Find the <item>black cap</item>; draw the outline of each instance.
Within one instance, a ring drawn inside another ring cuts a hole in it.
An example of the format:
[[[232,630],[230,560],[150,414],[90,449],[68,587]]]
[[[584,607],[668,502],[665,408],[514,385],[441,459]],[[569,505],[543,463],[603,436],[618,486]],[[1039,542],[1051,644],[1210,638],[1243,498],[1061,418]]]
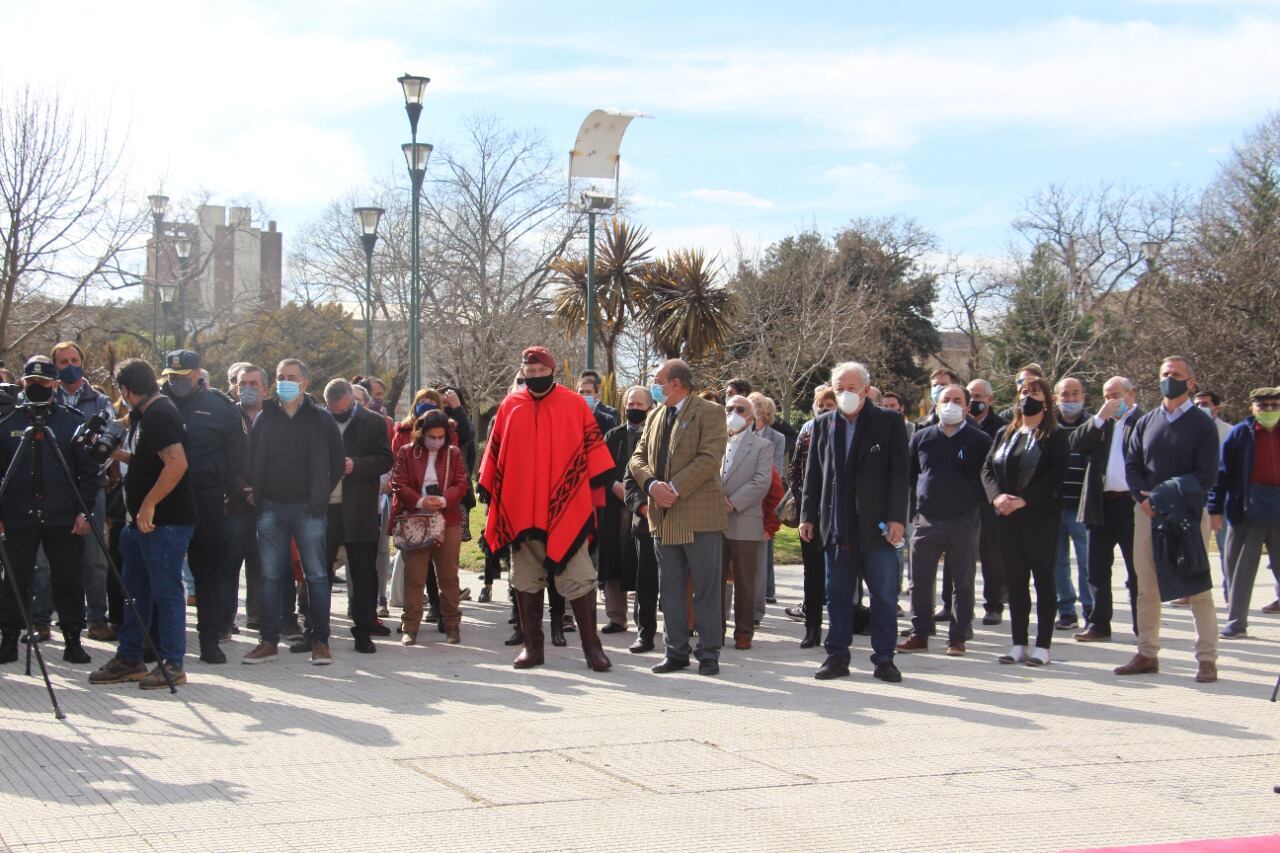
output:
[[[200,362],[199,355],[194,351],[182,349],[169,352],[166,356],[165,365],[162,375],[188,375],[192,370],[200,369]]]
[[[22,379],[37,378],[52,380],[57,380],[58,372],[52,361],[47,356],[38,355],[30,358],[24,365]]]

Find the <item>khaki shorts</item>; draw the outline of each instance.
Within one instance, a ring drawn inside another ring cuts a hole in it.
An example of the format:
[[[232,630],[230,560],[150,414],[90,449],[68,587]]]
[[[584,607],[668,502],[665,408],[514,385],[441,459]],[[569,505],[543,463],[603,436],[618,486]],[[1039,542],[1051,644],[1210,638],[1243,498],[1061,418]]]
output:
[[[547,587],[547,572],[543,564],[546,553],[545,543],[538,541],[526,541],[513,550],[511,576],[511,582],[518,591],[530,593],[541,593]],[[567,600],[575,600],[595,589],[597,579],[596,571],[589,556],[587,544],[583,543],[561,573],[555,576],[555,585],[560,594]]]

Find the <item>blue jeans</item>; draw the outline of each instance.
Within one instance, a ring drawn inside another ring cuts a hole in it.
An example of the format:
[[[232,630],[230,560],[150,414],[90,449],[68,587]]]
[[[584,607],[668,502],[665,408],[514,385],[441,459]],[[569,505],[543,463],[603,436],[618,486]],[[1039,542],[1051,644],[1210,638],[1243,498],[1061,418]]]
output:
[[[134,608],[126,608],[119,636],[118,656],[127,663],[142,661],[144,648],[143,633],[149,631],[153,606],[158,618],[158,651],[160,658],[176,669],[182,669],[186,645],[184,592],[181,575],[181,565],[195,525],[159,525],[152,533],[144,534],[131,523],[121,531],[120,548],[123,561],[122,577],[125,587],[134,600]],[[135,609],[142,620],[141,626],[135,617]]]
[[[1062,534],[1059,538],[1057,560],[1055,571],[1055,584],[1059,616],[1074,616],[1077,594],[1071,577],[1070,548],[1074,548],[1077,564],[1077,575],[1080,591],[1079,599],[1087,622],[1093,603],[1088,584],[1088,567],[1087,525],[1076,520],[1077,509],[1063,510],[1062,521]]]
[[[290,541],[294,542],[298,549],[308,592],[307,628],[314,642],[329,643],[331,586],[325,563],[326,535],[326,515],[309,515],[306,503],[288,504],[263,501],[258,517],[257,526],[262,577],[260,639],[273,645],[280,641],[281,578],[292,576]]]
[[[870,628],[872,651],[871,660],[874,665],[893,661],[897,632],[896,604],[899,564],[899,556],[896,549],[884,542],[877,542],[856,548],[828,545],[825,552],[826,587],[828,602],[829,626],[824,647],[828,655],[849,661],[853,632],[853,609],[856,585],[859,579],[864,580],[870,595]]]

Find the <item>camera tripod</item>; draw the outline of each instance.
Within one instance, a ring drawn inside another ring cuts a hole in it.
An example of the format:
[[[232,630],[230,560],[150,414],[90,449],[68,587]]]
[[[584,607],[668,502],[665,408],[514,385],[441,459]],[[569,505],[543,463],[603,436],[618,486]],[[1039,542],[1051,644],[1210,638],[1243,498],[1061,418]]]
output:
[[[176,694],[176,689],[148,631],[141,628],[144,623],[133,599],[124,583],[119,570],[112,559],[106,539],[76,486],[76,481],[52,431],[46,423],[48,409],[46,405],[32,405],[28,403],[16,408],[14,414],[23,410],[30,416],[30,424],[24,429],[20,443],[0,484],[0,501],[7,492],[17,471],[19,459],[24,449],[29,450],[33,500],[32,521],[36,541],[44,526],[43,519],[44,478],[43,453],[46,446],[51,449],[81,512],[88,523],[97,546],[101,549],[110,573],[121,589],[124,602],[132,612],[147,649],[160,664],[159,668],[171,693]],[[31,619],[28,601],[24,599],[12,566],[5,533],[0,533],[0,566],[8,579],[26,630],[27,641],[26,674],[31,676],[31,659],[34,652],[57,719],[65,719],[56,697]]]

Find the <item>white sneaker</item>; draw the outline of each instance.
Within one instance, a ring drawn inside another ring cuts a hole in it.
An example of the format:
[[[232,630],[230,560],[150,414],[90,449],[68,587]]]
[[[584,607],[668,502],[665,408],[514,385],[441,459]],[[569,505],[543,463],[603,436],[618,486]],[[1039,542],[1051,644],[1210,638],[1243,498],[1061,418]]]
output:
[[[1002,664],[1014,664],[1024,662],[1027,658],[1026,646],[1013,645],[1006,654],[999,657],[998,662]]]
[[[1042,666],[1050,663],[1050,652],[1048,648],[1035,647],[1025,661],[1028,666]]]

